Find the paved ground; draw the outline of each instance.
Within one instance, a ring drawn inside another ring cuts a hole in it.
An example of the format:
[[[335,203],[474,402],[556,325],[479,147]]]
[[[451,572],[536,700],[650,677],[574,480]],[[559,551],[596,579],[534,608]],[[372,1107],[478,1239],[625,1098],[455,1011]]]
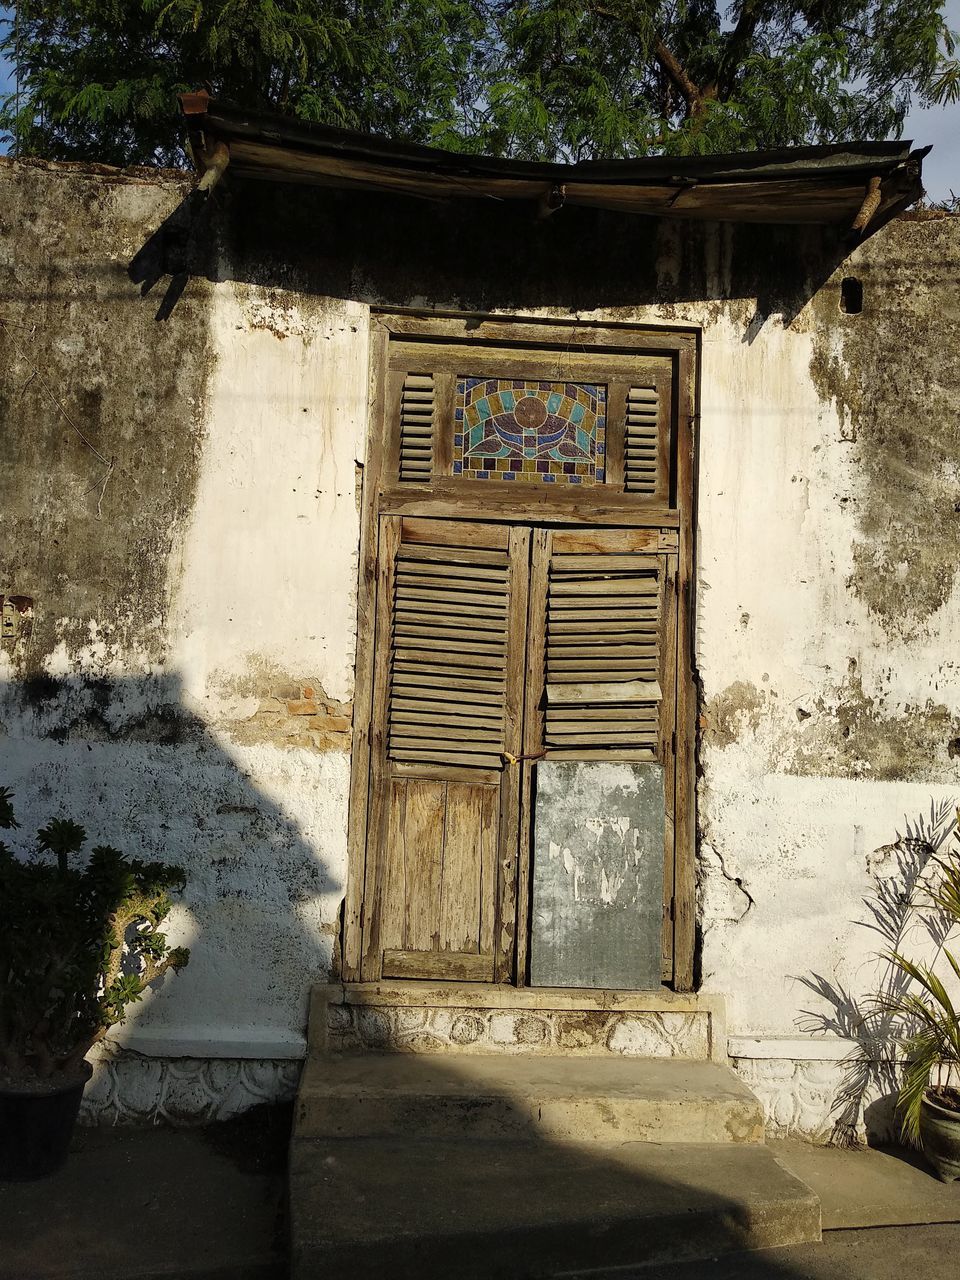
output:
[[[78,1129],[67,1168],[51,1179],[31,1184],[0,1184],[0,1280],[245,1280],[281,1280],[285,1273],[284,1175],[290,1108],[261,1108],[238,1120],[201,1130]],[[916,1158],[905,1152],[844,1152],[789,1143],[772,1144],[778,1160],[817,1191],[823,1202],[825,1243],[616,1274],[616,1280],[912,1280],[960,1280],[960,1183],[945,1185],[933,1178]]]
[[[292,1108],[259,1108],[236,1120],[198,1130],[111,1128],[77,1128],[67,1166],[52,1178],[30,1183],[0,1183],[0,1280],[282,1280],[286,1273],[283,1209],[286,1155]]]
[[[615,1280],[956,1280],[960,1274],[960,1224],[953,1224],[855,1230],[831,1230],[824,1233],[823,1244],[727,1256],[723,1258],[671,1266],[618,1272]],[[596,1272],[590,1280],[601,1280]]]

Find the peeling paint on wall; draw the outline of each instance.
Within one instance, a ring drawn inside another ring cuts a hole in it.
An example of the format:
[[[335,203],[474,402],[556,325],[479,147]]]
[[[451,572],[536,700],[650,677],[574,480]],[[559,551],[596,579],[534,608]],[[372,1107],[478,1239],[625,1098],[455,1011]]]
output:
[[[701,332],[696,659],[703,692],[698,790],[704,986],[727,996],[733,1033],[789,1037],[805,998],[797,976],[814,970],[868,986],[873,965],[858,927],[870,851],[890,845],[905,816],[960,796],[960,680],[953,656],[960,625],[960,431],[959,221],[889,224],[840,267],[818,231],[646,223],[576,208],[535,227],[523,211],[462,202],[455,210],[406,200],[259,185],[223,190],[213,256],[194,271],[165,321],[127,273],[129,261],[178,208],[187,180],[155,173],[128,175],[0,160],[0,258],[12,273],[0,314],[0,405],[8,454],[1,476],[0,592],[33,599],[32,633],[0,649],[0,784],[14,786],[26,829],[63,810],[130,852],[167,856],[188,867],[188,894],[174,916],[175,940],[195,946],[189,973],[145,1000],[128,1029],[131,1045],[220,1044],[231,1059],[300,1051],[307,986],[330,971],[344,886],[361,488],[366,446],[369,306],[425,306],[696,328]],[[840,278],[853,273],[865,284],[862,313],[839,311]]]
[[[755,766],[762,761],[768,771],[810,776],[863,777],[877,780],[949,782],[957,778],[953,745],[960,730],[960,709],[952,711],[943,703],[928,699],[923,705],[900,705],[883,695],[871,696],[866,693],[855,669],[836,685],[828,685],[805,699],[806,706],[786,704],[773,689],[759,689],[739,680],[707,701],[701,717],[704,745],[722,750],[749,738]]]

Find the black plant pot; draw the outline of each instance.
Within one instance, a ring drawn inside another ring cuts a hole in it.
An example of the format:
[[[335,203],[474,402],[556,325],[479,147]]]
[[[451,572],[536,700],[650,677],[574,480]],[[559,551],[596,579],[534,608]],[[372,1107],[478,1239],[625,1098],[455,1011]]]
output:
[[[55,1173],[65,1162],[85,1086],[93,1072],[91,1066],[84,1061],[82,1074],[75,1076],[68,1082],[43,1092],[20,1090],[0,1084],[0,1180],[19,1181],[39,1179]]]
[[[942,1181],[948,1182],[960,1179],[960,1111],[945,1105],[935,1092],[928,1089],[922,1099],[920,1117],[920,1131],[923,1154]]]

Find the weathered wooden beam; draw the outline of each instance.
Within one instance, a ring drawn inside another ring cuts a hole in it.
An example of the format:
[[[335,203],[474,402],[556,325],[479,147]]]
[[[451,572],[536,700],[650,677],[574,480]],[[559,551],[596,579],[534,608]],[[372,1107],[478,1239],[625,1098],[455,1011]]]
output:
[[[864,199],[852,225],[852,231],[863,233],[879,207],[881,199],[881,176],[875,175],[869,179]]]
[[[199,191],[208,195],[221,179],[230,162],[230,151],[226,143],[217,139],[210,148],[202,153],[199,158],[203,172],[197,187]]]

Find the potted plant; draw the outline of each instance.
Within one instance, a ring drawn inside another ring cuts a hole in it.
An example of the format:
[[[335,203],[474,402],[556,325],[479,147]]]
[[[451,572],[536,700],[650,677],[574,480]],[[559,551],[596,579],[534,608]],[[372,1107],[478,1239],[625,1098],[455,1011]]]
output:
[[[905,1027],[902,1039],[907,1065],[897,1103],[903,1115],[903,1134],[922,1151],[942,1181],[960,1179],[960,1015],[947,988],[935,971],[941,954],[953,978],[960,982],[960,961],[945,942],[960,924],[960,813],[952,853],[942,857],[934,854],[932,880],[921,888],[927,909],[939,917],[927,931],[936,948],[930,963],[912,961],[899,951],[890,952],[888,958],[904,979],[903,985],[879,1002],[884,1011],[898,1015]]]
[[[183,968],[190,955],[184,948],[171,949],[159,927],[170,909],[170,893],[182,888],[184,877],[180,868],[128,859],[109,845],[94,848],[83,865],[74,865],[87,837],[83,826],[58,818],[38,831],[35,849],[20,857],[0,840],[0,1179],[45,1177],[63,1164],[85,1085],[93,1071],[85,1055],[166,970]],[[17,829],[8,788],[0,788],[0,830]]]

